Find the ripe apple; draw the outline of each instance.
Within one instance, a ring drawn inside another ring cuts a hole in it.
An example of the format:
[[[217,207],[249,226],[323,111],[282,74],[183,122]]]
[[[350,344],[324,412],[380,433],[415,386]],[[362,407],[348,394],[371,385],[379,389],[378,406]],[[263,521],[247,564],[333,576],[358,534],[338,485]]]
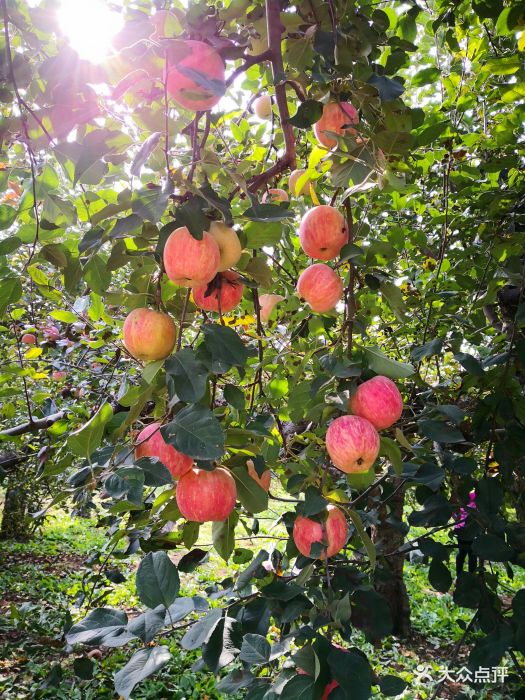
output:
[[[171,317],[164,313],[146,308],[138,308],[131,311],[125,320],[122,333],[125,347],[134,358],[145,361],[153,361],[162,359],[168,356],[174,348],[177,336],[176,327]]]
[[[263,194],[262,199],[262,203],[266,203],[269,201],[276,203],[283,202],[288,202],[289,198],[288,194],[282,189],[276,188],[271,188]]]
[[[175,480],[179,478],[193,467],[193,459],[190,457],[178,451],[171,445],[165,442],[160,431],[161,423],[155,422],[145,427],[139,434],[137,438],[137,446],[135,449],[135,459],[137,460],[143,457],[157,457],[169,471]]]
[[[367,419],[378,431],[389,427],[401,417],[403,406],[401,394],[392,380],[384,376],[378,375],[360,385],[349,401],[349,409],[355,415]]]
[[[311,545],[316,542],[321,542],[326,548],[326,556],[331,557],[338,553],[346,543],[348,531],[345,515],[340,509],[333,505],[328,505],[326,509],[326,520],[322,523],[301,515],[296,518],[293,528],[293,538],[296,546],[300,553],[306,556],[310,557]]]
[[[53,326],[47,326],[43,328],[43,332],[44,338],[48,341],[56,341],[60,339],[60,331],[56,326],[52,325]]]
[[[217,272],[220,261],[220,249],[216,240],[209,232],[204,232],[201,240],[195,239],[186,227],[180,227],[171,233],[166,242],[163,255],[164,265],[168,278],[176,284],[187,287],[196,287],[204,285],[211,281]]]
[[[254,463],[252,459],[248,459],[246,463],[248,469],[248,473],[259,485],[264,491],[268,492],[270,487],[271,481],[271,472],[269,469],[264,471],[260,477],[255,468]]]
[[[324,106],[322,115],[319,121],[314,124],[314,133],[319,143],[327,149],[331,149],[337,145],[337,140],[326,132],[332,132],[341,135],[346,133],[353,134],[357,133],[355,129],[349,127],[349,125],[354,125],[359,123],[359,116],[357,111],[350,102],[330,102]]]
[[[177,505],[183,516],[188,520],[197,522],[222,521],[228,518],[235,506],[237,495],[235,481],[230,472],[220,467],[210,471],[194,468],[181,477],[177,485],[176,494]]]
[[[64,380],[67,376],[67,372],[63,371],[59,371],[57,370],[58,371],[53,371],[51,375],[52,380],[56,382],[60,382]]]
[[[208,111],[218,103],[225,89],[225,65],[220,55],[209,45],[203,42],[194,40],[184,40],[185,51],[179,51],[178,47],[172,50],[172,56],[166,78],[166,89],[179,105],[189,110],[196,111]]]
[[[261,311],[260,313],[262,321],[267,322],[270,318],[272,312],[276,304],[284,299],[283,295],[273,294],[263,294],[259,296],[259,302]]]
[[[222,222],[216,221],[212,221],[209,230],[210,235],[214,238],[218,245],[220,253],[220,259],[218,268],[218,272],[223,272],[236,265],[240,258],[242,253],[242,247],[236,231]]]
[[[316,263],[304,270],[299,277],[297,284],[297,294],[308,303],[312,310],[321,313],[331,311],[343,295],[343,282],[337,273],[327,265],[323,263]]]
[[[253,110],[256,115],[261,119],[266,120],[270,119],[272,114],[272,99],[270,95],[261,95],[254,100],[252,104]]]
[[[292,195],[298,197],[309,193],[310,189],[310,180],[308,179],[306,180],[299,190],[297,190],[297,184],[299,179],[306,173],[306,169],[297,169],[292,171],[289,178],[289,188]]]
[[[299,229],[300,243],[305,253],[311,257],[326,261],[331,260],[338,256],[342,247],[348,242],[348,232],[346,222],[342,214],[335,208],[328,205],[319,205],[309,210],[302,218]]]
[[[208,285],[204,285],[193,290],[193,298],[196,305],[203,310],[216,312],[227,313],[234,309],[239,303],[243,295],[244,290],[244,286],[239,279],[239,274],[228,269],[227,271],[219,273],[214,278]]]
[[[25,333],[27,334],[22,335],[21,340],[22,343],[31,345],[36,344],[36,337],[35,335],[30,333]]]
[[[373,425],[367,420],[358,416],[345,415],[335,419],[328,428],[326,436],[326,446],[329,456],[336,467],[346,473],[355,473],[366,472],[372,467],[379,452],[380,444],[379,436]]]

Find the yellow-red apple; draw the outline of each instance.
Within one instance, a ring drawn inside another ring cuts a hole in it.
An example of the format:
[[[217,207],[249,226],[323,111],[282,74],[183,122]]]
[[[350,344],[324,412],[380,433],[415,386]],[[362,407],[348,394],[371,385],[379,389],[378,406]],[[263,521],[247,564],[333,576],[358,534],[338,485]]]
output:
[[[166,273],[170,280],[179,285],[187,287],[198,287],[209,283],[217,273],[220,260],[220,251],[218,243],[210,233],[204,232],[201,240],[195,239],[186,227],[180,227],[171,233],[165,245],[163,257]]]
[[[230,270],[217,274],[211,282],[207,285],[193,289],[193,298],[196,305],[203,310],[216,312],[227,313],[234,309],[239,303],[242,298],[244,290],[244,286],[239,278],[239,274]]]
[[[302,218],[299,229],[300,243],[305,253],[311,257],[326,261],[331,260],[338,256],[342,247],[348,242],[348,229],[343,215],[335,208],[328,205],[319,205],[309,210]]]
[[[263,194],[262,199],[262,203],[267,203],[268,201],[277,203],[282,202],[289,202],[289,197],[285,190],[277,188],[271,188]]]
[[[60,331],[56,326],[52,325],[51,326],[47,326],[43,328],[43,332],[44,338],[48,341],[56,341],[60,339]]]
[[[210,109],[218,103],[225,89],[225,66],[221,57],[214,48],[204,42],[193,40],[185,40],[183,53],[178,46],[173,52],[166,78],[166,87],[168,92],[178,104],[189,110],[196,111],[205,111]]]
[[[124,345],[131,355],[137,359],[145,361],[153,361],[162,359],[168,356],[174,348],[177,336],[176,327],[171,317],[164,313],[146,308],[138,308],[131,311],[125,320],[123,327],[123,337]]]
[[[337,273],[327,265],[323,263],[316,263],[303,271],[299,277],[297,284],[297,294],[306,301],[312,310],[321,313],[327,312],[333,309],[343,294],[343,282]]]
[[[255,481],[264,491],[268,492],[270,487],[271,481],[271,473],[270,469],[264,470],[260,477],[255,468],[255,465],[252,459],[248,459],[246,463],[247,465],[248,473]]]
[[[270,119],[272,114],[272,99],[270,95],[261,95],[254,100],[252,104],[253,110],[256,115],[261,119],[266,120]]]
[[[67,372],[57,370],[52,372],[51,377],[53,381],[58,382],[64,381],[67,376]]]
[[[25,333],[27,334],[22,335],[21,340],[22,343],[31,345],[36,344],[36,337],[35,335],[30,333]]]
[[[222,521],[228,518],[235,506],[237,495],[235,481],[230,472],[220,467],[210,471],[194,468],[181,477],[176,487],[176,500],[180,511],[187,520],[198,522],[217,521]]]
[[[285,299],[282,295],[274,294],[263,294],[259,296],[259,302],[261,311],[260,315],[262,321],[267,322],[270,318],[272,312],[277,303]]]
[[[373,425],[367,420],[359,416],[347,415],[335,419],[328,428],[326,436],[326,446],[329,456],[336,467],[346,473],[355,473],[366,472],[372,467],[379,452],[380,444],[379,436]]]
[[[217,221],[213,221],[208,231],[218,244],[220,255],[220,259],[218,267],[218,272],[223,272],[236,265],[240,258],[242,253],[242,247],[236,231],[222,222]]]
[[[322,523],[307,517],[299,515],[294,522],[293,531],[293,538],[296,546],[300,553],[306,556],[310,557],[311,548],[313,544],[318,542],[322,544],[326,552],[325,556],[332,557],[342,549],[346,543],[348,531],[345,515],[340,509],[333,505],[328,505],[326,509],[325,519]],[[312,558],[325,558],[323,556]]]
[[[298,182],[301,177],[306,173],[306,169],[298,169],[291,172],[289,179],[289,189],[293,197],[294,196],[301,196],[309,193],[311,180],[307,179],[298,190]]]
[[[324,106],[322,115],[319,121],[314,124],[314,133],[319,143],[327,149],[331,149],[337,144],[337,140],[327,132],[343,135],[346,133],[353,134],[358,133],[351,126],[359,123],[359,116],[357,111],[350,102],[330,102]]]
[[[155,422],[145,427],[139,434],[137,438],[137,446],[135,449],[135,459],[137,460],[143,457],[157,457],[169,471],[174,479],[178,479],[192,468],[193,464],[192,458],[178,451],[171,445],[165,442],[160,431],[161,423]]]
[[[386,429],[402,417],[403,403],[401,395],[394,382],[387,377],[379,375],[361,384],[350,399],[349,408],[352,413],[368,420],[378,430]]]

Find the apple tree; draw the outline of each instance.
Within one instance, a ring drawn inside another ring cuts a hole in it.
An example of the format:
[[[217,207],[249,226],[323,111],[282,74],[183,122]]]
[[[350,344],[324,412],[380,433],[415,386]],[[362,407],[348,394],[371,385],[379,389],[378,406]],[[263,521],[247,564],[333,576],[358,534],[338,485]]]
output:
[[[473,612],[454,653],[468,645],[470,667],[496,666],[508,656],[514,679],[524,680],[525,610],[523,591],[510,593],[502,579],[525,565],[525,423],[524,178],[525,16],[518,0],[430,0],[424,2],[242,0],[192,3],[124,0],[112,8],[123,20],[109,56],[83,58],[61,30],[55,1],[2,0],[1,64],[0,262],[2,469],[6,484],[2,537],[21,536],[54,505],[61,504],[78,516],[95,514],[107,533],[105,552],[94,558],[93,591],[65,638],[70,649],[79,644],[129,648],[129,660],[115,676],[115,691],[127,699],[139,682],[171,662],[167,639],[201,653],[200,666],[221,677],[218,688],[226,695],[240,691],[250,700],[280,698],[349,699],[402,694],[406,681],[371,664],[357,641],[410,635],[410,604],[403,578],[403,561],[416,548],[430,560],[429,584],[440,593],[453,589],[454,518],[475,489],[476,507],[469,514],[476,569],[457,576],[453,602]],[[136,618],[93,601],[110,559],[141,555],[135,583],[143,610]],[[225,561],[241,566],[218,585],[210,602],[205,595],[183,596],[185,580],[213,549]],[[264,512],[279,505],[274,546],[256,548]]]

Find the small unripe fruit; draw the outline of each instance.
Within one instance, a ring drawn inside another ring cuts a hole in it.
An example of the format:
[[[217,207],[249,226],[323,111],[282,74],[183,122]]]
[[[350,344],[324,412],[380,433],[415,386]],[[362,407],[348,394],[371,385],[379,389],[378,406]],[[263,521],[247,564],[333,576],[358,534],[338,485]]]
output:
[[[263,294],[259,296],[259,302],[261,311],[260,313],[262,321],[267,322],[270,318],[272,312],[277,303],[285,299],[282,295],[274,294]]]
[[[217,273],[220,260],[220,251],[218,243],[210,233],[204,232],[201,240],[195,239],[186,227],[180,227],[171,233],[166,242],[163,255],[164,265],[167,276],[176,284],[187,287],[201,286],[210,282]]]
[[[261,119],[266,120],[270,118],[272,114],[272,98],[268,95],[261,95],[254,100],[252,104],[253,110],[256,115]]]
[[[329,456],[336,467],[346,473],[357,473],[369,471],[376,459],[380,448],[379,436],[373,425],[367,420],[358,416],[347,416],[336,418],[328,428],[326,436],[326,446]]]
[[[342,248],[348,242],[348,231],[344,217],[337,209],[328,205],[319,205],[309,210],[302,218],[299,230],[300,243],[305,253],[311,257],[326,261],[331,260],[338,256]]]
[[[343,292],[343,282],[337,273],[331,268],[323,263],[318,263],[309,267],[301,273],[297,283],[297,294],[306,301],[312,310],[321,313],[327,312],[333,309],[337,303],[342,298]]]
[[[359,116],[357,111],[351,103],[345,102],[340,103],[334,102],[330,102],[324,106],[322,115],[319,121],[314,124],[314,133],[319,143],[327,149],[333,149],[337,144],[336,139],[327,132],[332,132],[342,136],[346,133],[353,134],[358,133],[349,125],[354,125],[359,123]]]
[[[323,544],[326,549],[326,553],[324,556],[331,557],[338,553],[344,546],[346,542],[348,534],[346,519],[342,511],[334,505],[328,505],[326,511],[327,511],[326,520],[322,523],[304,516],[298,516],[295,521],[293,529],[293,539],[298,550],[305,556],[315,558],[310,554],[312,545],[318,542]],[[324,558],[322,555],[318,558]]]
[[[124,344],[129,353],[137,359],[144,361],[154,361],[163,359],[169,355],[174,348],[177,336],[176,327],[171,317],[164,313],[146,308],[139,308],[131,311],[124,323],[122,332]]]
[[[244,286],[239,278],[239,274],[233,271],[228,270],[217,275],[209,284],[193,289],[193,295],[194,303],[203,310],[216,312],[227,313],[233,310],[240,302],[242,298],[244,290]]]
[[[262,199],[262,203],[266,203],[269,201],[276,203],[283,202],[288,202],[289,198],[288,194],[282,189],[276,188],[271,188],[263,194]]]
[[[160,431],[161,423],[152,423],[144,428],[139,434],[137,438],[137,446],[135,450],[135,459],[137,460],[143,457],[155,457],[159,459],[169,471],[174,479],[178,479],[192,468],[193,462],[192,458],[178,451],[171,445],[166,443]]]
[[[225,87],[225,65],[220,55],[209,45],[203,42],[194,40],[185,40],[183,50],[177,46],[173,51],[173,55],[166,78],[166,87],[168,92],[178,104],[189,110],[196,111],[205,111],[210,109],[219,102]]]
[[[67,372],[63,371],[53,371],[51,375],[51,377],[53,381],[58,382],[64,381],[67,376]]]
[[[24,334],[21,338],[22,343],[31,345],[36,344],[36,336],[33,334]]]
[[[310,188],[310,181],[308,178],[297,191],[298,183],[299,179],[307,172],[303,169],[298,169],[291,172],[289,179],[289,189],[293,197],[294,196],[300,196],[304,195],[309,194]]]
[[[369,380],[360,385],[349,401],[349,408],[352,413],[368,420],[378,430],[389,428],[394,423],[401,417],[403,406],[402,397],[394,382],[388,378],[380,375]]]
[[[242,247],[236,231],[222,222],[214,221],[210,225],[209,234],[214,238],[218,245],[220,253],[220,258],[218,268],[218,272],[223,272],[236,265],[240,258],[242,253]]]
[[[177,504],[183,516],[188,520],[196,522],[222,521],[228,518],[235,506],[237,495],[235,481],[230,472],[220,467],[210,471],[194,468],[182,476],[177,484],[176,495]]]
[[[248,473],[264,491],[268,492],[270,487],[271,481],[271,472],[269,469],[264,471],[261,476],[256,472],[254,461],[248,458],[247,463]]]

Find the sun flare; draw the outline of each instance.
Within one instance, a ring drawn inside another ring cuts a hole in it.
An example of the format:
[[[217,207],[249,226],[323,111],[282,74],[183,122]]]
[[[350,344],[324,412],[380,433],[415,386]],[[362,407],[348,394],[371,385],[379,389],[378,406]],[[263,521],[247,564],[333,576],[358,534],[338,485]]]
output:
[[[122,15],[109,7],[109,3],[102,0],[62,0],[58,13],[60,27],[72,48],[78,53],[79,57],[94,63],[99,63],[105,60],[112,52],[112,41],[123,25]]]

